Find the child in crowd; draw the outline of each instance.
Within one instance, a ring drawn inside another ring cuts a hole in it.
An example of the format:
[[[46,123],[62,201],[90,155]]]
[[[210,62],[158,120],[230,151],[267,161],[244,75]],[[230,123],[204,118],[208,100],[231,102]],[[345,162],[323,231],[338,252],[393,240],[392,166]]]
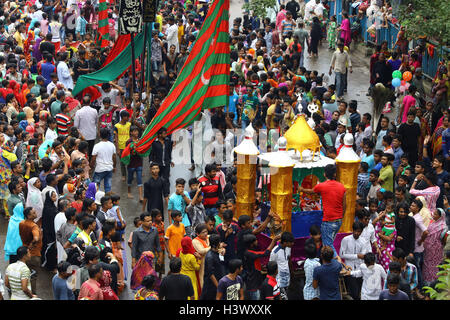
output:
[[[182,216],[182,222],[186,230],[186,235],[191,235],[193,231],[191,227],[191,223],[188,215],[186,211],[186,207],[191,203],[188,192],[184,190],[186,181],[182,178],[178,178],[175,182],[175,192],[169,197],[168,204],[168,212],[171,217],[171,211],[175,210],[181,212]]]
[[[182,213],[177,210],[171,210],[171,217],[173,222],[167,229],[165,235],[165,247],[167,252],[170,259],[176,257],[177,250],[181,248],[181,240],[186,234],[185,226],[182,222]]]
[[[280,288],[282,300],[287,300],[287,290],[290,283],[290,279],[291,275],[290,270],[292,270],[291,254],[291,250],[294,244],[294,235],[290,232],[283,232],[281,235],[281,240],[279,244],[272,250],[269,260],[277,263],[278,267],[277,282]]]
[[[362,277],[363,279],[361,290],[361,300],[378,300],[380,294],[383,289],[383,284],[386,279],[386,273],[383,267],[375,262],[376,260],[375,254],[371,252],[364,254],[364,263],[361,264],[358,270],[351,271],[347,271],[345,275],[350,275],[356,277]]]
[[[140,217],[135,217],[133,220],[133,225],[134,223],[135,230],[139,229],[140,225],[141,227],[142,221],[141,222]],[[128,241],[128,245],[132,250],[132,242],[133,230],[130,234]]]
[[[164,223],[162,214],[159,209],[154,208],[156,209],[152,209],[151,213],[152,219],[152,225],[157,229],[159,237],[161,249],[162,251],[162,258],[164,262],[164,259],[166,246],[165,248],[164,231]],[[155,264],[155,271],[159,274],[159,278],[161,279],[163,274],[165,274],[165,263],[161,263],[163,264]]]

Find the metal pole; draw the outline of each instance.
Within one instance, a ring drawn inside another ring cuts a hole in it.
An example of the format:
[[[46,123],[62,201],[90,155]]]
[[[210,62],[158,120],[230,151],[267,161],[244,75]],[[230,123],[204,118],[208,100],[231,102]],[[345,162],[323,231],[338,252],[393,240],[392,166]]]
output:
[[[135,58],[134,39],[134,32],[131,32],[130,36],[131,40],[131,46],[132,72],[132,86],[131,99],[133,96],[134,92],[136,92],[135,83],[136,76],[135,65]]]
[[[140,85],[139,84],[140,92],[140,99],[142,102],[142,96],[144,89],[145,69],[145,57],[147,50],[147,38],[148,34],[147,29],[147,24],[145,21],[144,26],[144,44],[142,53],[141,58],[141,66]],[[146,58],[149,59],[149,57]]]

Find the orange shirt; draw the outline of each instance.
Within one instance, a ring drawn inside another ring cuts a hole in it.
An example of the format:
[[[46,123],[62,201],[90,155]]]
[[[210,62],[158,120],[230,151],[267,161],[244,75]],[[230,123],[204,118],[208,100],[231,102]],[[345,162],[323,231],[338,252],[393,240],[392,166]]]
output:
[[[39,238],[38,242],[30,251],[31,256],[41,256],[42,242],[42,235],[39,227],[34,221],[28,220],[22,220],[19,225],[19,231],[22,242],[24,246],[30,247],[34,237],[38,236]]]
[[[172,255],[176,255],[177,250],[181,248],[181,241],[182,239],[185,235],[185,229],[184,224],[180,222],[179,226],[178,227],[173,224],[168,227],[166,231],[165,237],[168,241],[168,247],[169,251]]]

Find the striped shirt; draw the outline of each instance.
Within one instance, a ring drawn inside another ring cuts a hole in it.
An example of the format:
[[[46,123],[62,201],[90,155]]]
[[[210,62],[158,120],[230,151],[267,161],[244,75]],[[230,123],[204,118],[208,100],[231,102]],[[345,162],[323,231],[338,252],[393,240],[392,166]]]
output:
[[[305,280],[305,285],[303,291],[304,300],[311,300],[314,298],[319,298],[319,288],[314,289],[312,285],[313,281],[313,273],[315,268],[321,265],[318,258],[311,259],[307,258],[304,264]]]
[[[293,20],[289,21],[287,20],[283,20],[282,23],[283,36],[287,36],[288,32],[293,32],[294,22]]]
[[[410,286],[411,291],[415,289],[417,287],[418,283],[418,277],[417,270],[416,266],[408,262],[407,261],[405,270],[401,270],[401,276]],[[385,281],[384,284],[384,289],[387,289],[387,281]],[[389,276],[390,272],[388,269],[387,273],[387,277],[386,278]]]
[[[62,113],[58,113],[55,118],[56,120],[57,125],[58,135],[67,136],[68,136],[69,132],[69,128],[73,125],[70,117]]]
[[[28,300],[31,298],[27,295],[26,295],[22,289],[22,285],[21,281],[24,279],[28,279],[27,287],[31,292],[31,272],[25,263],[21,261],[16,262],[11,264],[6,268],[5,274],[8,278],[11,290],[11,300]]]

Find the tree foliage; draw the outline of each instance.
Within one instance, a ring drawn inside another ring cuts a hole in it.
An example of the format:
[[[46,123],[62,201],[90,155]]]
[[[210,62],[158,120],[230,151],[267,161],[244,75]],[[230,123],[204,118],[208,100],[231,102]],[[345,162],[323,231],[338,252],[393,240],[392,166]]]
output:
[[[429,294],[431,299],[436,300],[450,300],[450,259],[445,259],[446,263],[437,267],[442,270],[437,273],[438,277],[438,282],[435,286],[435,288],[428,287],[424,287],[425,292]]]
[[[416,39],[420,37],[425,37],[430,40],[436,41],[441,45],[450,46],[450,1],[434,0],[410,0],[400,7],[400,21],[402,25],[406,27],[406,33],[407,37]]]
[[[276,6],[276,1],[278,0],[250,0],[243,5],[243,9],[251,12],[253,16],[259,17],[259,18],[263,19],[268,16],[267,15],[267,10],[271,8],[275,8]]]

